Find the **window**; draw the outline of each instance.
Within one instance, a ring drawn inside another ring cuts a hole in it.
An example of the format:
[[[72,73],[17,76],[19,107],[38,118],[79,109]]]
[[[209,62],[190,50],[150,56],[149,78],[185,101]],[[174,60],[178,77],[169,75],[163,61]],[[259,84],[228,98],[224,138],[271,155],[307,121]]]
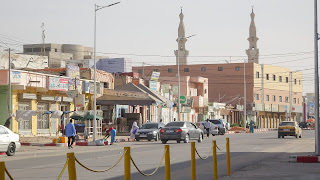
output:
[[[293,103],[296,104],[297,102],[296,103],[296,98],[293,98]]]
[[[207,71],[206,70],[206,67],[202,67],[201,70],[203,72]]]
[[[285,97],[285,102],[288,103],[288,97]]]
[[[50,47],[46,47],[45,50],[46,52],[50,52],[51,50],[51,48]]]
[[[142,74],[143,70],[142,69],[138,69],[138,73],[141,74]]]
[[[33,52],[41,52],[41,48],[33,48]]]
[[[259,94],[256,94],[256,100],[259,100]]]
[[[58,48],[55,48],[55,52],[58,52],[57,49]]]
[[[218,67],[218,71],[223,71],[223,67]]]
[[[276,75],[273,75],[273,81],[276,81]]]
[[[279,96],[279,102],[282,102],[282,96]]]
[[[297,80],[295,78],[294,80],[294,84],[297,84]]]
[[[259,78],[259,72],[256,72],[256,78]]]
[[[8,134],[7,130],[5,128],[1,127],[0,127],[0,134]]]
[[[288,83],[288,77],[286,77],[286,83]]]
[[[207,89],[205,89],[204,91],[205,95],[207,93]]]
[[[266,80],[269,80],[269,74],[266,74]]]
[[[172,71],[173,73],[172,68],[168,68],[168,72],[171,73]]]
[[[109,89],[109,82],[104,82],[104,88]]]
[[[266,101],[269,101],[269,95],[266,95]]]
[[[236,66],[235,69],[237,71],[241,70],[240,69],[240,66]]]
[[[279,76],[279,82],[282,82],[282,76]]]
[[[32,48],[25,48],[24,51],[25,53],[30,52],[32,52]]]
[[[298,104],[300,104],[299,101],[299,97],[298,100]]]
[[[184,72],[189,72],[189,68],[184,68]]]
[[[158,72],[158,69],[154,69],[154,72]]]
[[[274,94],[273,96],[273,102],[277,101],[276,100],[276,96]]]

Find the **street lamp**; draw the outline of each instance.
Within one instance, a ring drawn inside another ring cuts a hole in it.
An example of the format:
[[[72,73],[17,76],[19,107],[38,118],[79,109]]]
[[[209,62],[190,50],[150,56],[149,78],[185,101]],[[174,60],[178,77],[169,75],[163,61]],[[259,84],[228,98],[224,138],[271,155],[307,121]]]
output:
[[[96,85],[96,12],[104,8],[112,6],[120,3],[121,2],[117,2],[106,6],[99,6],[95,4],[95,8],[94,25],[94,101],[93,106],[94,110],[93,127],[93,141],[97,140],[96,139],[96,130],[97,126],[96,117]]]
[[[180,107],[181,109],[180,102],[180,70],[179,66],[180,62],[179,63],[180,59],[179,52],[180,51],[180,47],[178,47],[177,54],[177,67],[178,75],[177,73],[178,79],[178,121],[180,121],[180,111],[181,113]],[[178,37],[178,45],[180,41],[180,40],[185,38],[183,37]],[[187,37],[184,39],[187,39],[196,35],[197,34],[193,34],[193,35]]]

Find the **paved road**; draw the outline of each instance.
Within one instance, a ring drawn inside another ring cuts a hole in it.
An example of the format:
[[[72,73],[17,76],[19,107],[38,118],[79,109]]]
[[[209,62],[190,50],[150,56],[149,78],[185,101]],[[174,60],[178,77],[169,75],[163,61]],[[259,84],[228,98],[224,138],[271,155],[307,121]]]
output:
[[[23,147],[14,157],[0,156],[1,160],[5,161],[7,168],[15,180],[37,180],[56,179],[64,164],[67,152],[74,152],[79,161],[91,168],[97,170],[105,169],[113,165],[122,155],[124,146],[130,146],[132,157],[140,169],[149,174],[159,163],[164,151],[164,146],[159,142],[124,142],[112,146],[98,147],[76,147],[70,150],[63,147]],[[196,142],[196,147],[201,155],[204,156],[211,154],[211,140],[215,140],[222,151],[218,151],[218,170],[219,178],[231,179],[226,176],[225,143],[225,137],[230,137],[231,153],[231,159],[232,177],[240,177],[235,179],[247,179],[251,179],[246,175],[251,173],[250,168],[260,169],[259,173],[263,174],[263,167],[258,167],[259,164],[281,157],[286,161],[289,161],[284,157],[289,157],[289,155],[314,151],[314,131],[303,131],[303,139],[297,139],[293,137],[287,137],[278,140],[276,131],[251,134],[232,134],[207,138],[201,143]],[[173,141],[169,141],[171,160],[171,174],[173,180],[191,179],[190,156],[190,144],[183,143],[179,144]],[[99,179],[107,179],[114,180],[123,179],[123,160],[117,166],[108,172],[100,173],[96,173],[90,172],[77,165],[77,175],[78,179],[88,179],[92,180]],[[197,159],[197,179],[213,179],[213,170],[212,155],[206,160]],[[151,177],[145,177],[139,174],[135,168],[131,165],[132,179],[142,180],[146,179],[161,180],[165,179],[164,169],[163,165],[155,175]],[[67,179],[67,170],[61,179]],[[271,175],[275,175],[277,169],[274,169]]]

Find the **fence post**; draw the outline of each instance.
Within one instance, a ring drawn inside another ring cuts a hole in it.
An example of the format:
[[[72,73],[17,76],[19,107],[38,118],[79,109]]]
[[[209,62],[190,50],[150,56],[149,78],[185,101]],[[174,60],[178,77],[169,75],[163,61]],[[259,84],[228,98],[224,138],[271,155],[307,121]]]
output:
[[[67,158],[69,158],[68,163],[68,168],[69,180],[76,180],[77,178],[76,173],[75,158],[74,153],[67,153]]]
[[[131,180],[131,174],[130,163],[131,165],[130,158],[131,158],[130,151],[130,147],[124,147],[124,153],[125,151],[124,158],[124,180]]]
[[[192,175],[192,180],[196,180],[196,167],[195,152],[195,142],[191,142],[191,161]]]
[[[165,172],[166,180],[171,180],[171,176],[170,163],[170,147],[169,145],[165,145]]]
[[[231,175],[230,164],[230,151],[229,138],[226,138],[226,153],[227,167],[227,175],[230,176]]]
[[[3,180],[5,179],[5,162],[0,162],[0,179],[4,179]]]
[[[218,176],[217,172],[218,174],[217,169],[217,156],[216,147],[217,149],[216,144],[216,140],[214,140],[212,141],[213,147],[213,161],[214,175],[214,180],[218,180]]]

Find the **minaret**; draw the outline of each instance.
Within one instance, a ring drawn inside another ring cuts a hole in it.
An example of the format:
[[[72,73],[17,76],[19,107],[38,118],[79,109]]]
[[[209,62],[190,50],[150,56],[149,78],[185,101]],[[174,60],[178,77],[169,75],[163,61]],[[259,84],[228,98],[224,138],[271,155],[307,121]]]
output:
[[[185,49],[185,45],[187,40],[185,36],[185,29],[183,21],[184,16],[182,12],[182,7],[181,9],[181,13],[179,14],[180,20],[180,22],[178,30],[178,37],[176,41],[178,42],[178,50],[176,50],[174,51],[176,58],[176,64],[178,64],[178,51],[179,53],[179,65],[187,65],[187,58],[189,54],[189,51]]]
[[[249,32],[249,39],[248,37],[249,45],[249,49],[245,51],[248,56],[248,62],[252,62],[259,63],[259,49],[257,47],[257,42],[259,39],[256,35],[256,28],[254,20],[255,15],[252,7],[252,13],[250,14],[251,18],[251,22]]]

